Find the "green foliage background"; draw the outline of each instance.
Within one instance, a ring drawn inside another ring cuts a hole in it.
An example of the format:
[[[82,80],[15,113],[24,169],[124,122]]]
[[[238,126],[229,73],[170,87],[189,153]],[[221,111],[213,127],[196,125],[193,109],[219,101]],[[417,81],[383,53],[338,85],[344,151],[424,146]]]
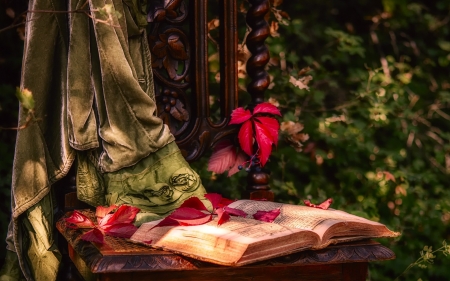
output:
[[[383,223],[403,234],[398,239],[381,241],[396,253],[397,260],[370,265],[370,280],[393,280],[420,256],[420,251],[427,245],[439,248],[450,236],[450,82],[448,69],[450,60],[450,1],[444,0],[434,2],[397,0],[373,1],[358,0],[340,1],[270,1],[276,5],[272,11],[271,20],[277,21],[275,16],[285,10],[291,18],[284,23],[279,22],[278,36],[267,38],[272,60],[268,69],[273,82],[265,97],[277,100],[283,113],[282,121],[293,121],[304,125],[303,133],[309,134],[309,140],[304,143],[304,152],[297,152],[285,142],[280,142],[268,165],[272,173],[271,184],[278,200],[301,205],[304,198],[320,202],[330,197],[334,199],[333,207]],[[206,163],[199,163],[197,167],[208,189],[223,193],[234,199],[245,185],[245,172],[229,178],[224,175],[212,175],[204,170]],[[426,268],[413,267],[399,280],[448,280],[450,258],[440,253]],[[290,76],[299,79],[311,74],[313,79],[308,85],[310,90],[300,89],[289,82]],[[306,67],[312,68],[307,74],[300,70]]]
[[[450,241],[450,81],[448,68],[450,61],[450,0],[424,1],[390,0],[376,1],[360,0],[286,1],[271,1],[274,5],[270,20],[278,22],[280,28],[267,40],[272,59],[268,69],[273,82],[266,96],[277,100],[283,113],[283,120],[304,124],[303,133],[310,134],[302,152],[298,152],[281,140],[268,165],[272,173],[271,182],[277,200],[297,204],[307,198],[319,203],[329,197],[334,199],[333,207],[385,223],[392,229],[403,233],[399,239],[381,241],[396,253],[397,260],[370,265],[370,280],[392,280],[420,256],[419,252],[425,246],[439,247],[444,239]],[[19,84],[22,44],[16,29],[0,33],[0,127],[16,127],[17,103],[13,90]],[[15,131],[0,130],[0,232],[4,238],[9,219],[11,171]],[[236,199],[245,185],[245,173],[241,172],[230,178],[225,175],[214,175],[206,170],[207,158],[194,164],[201,175],[208,190]],[[446,280],[450,275],[449,258],[439,254],[427,268],[414,267],[399,280]],[[9,6],[18,11],[24,10],[24,1],[12,1],[2,0],[0,8],[0,29],[13,21],[4,13]],[[289,82],[290,78],[300,79],[306,75],[312,75],[308,90],[299,88]],[[277,20],[276,15],[283,15],[282,11],[288,12],[290,19]],[[300,70],[310,66],[310,71],[306,74]]]

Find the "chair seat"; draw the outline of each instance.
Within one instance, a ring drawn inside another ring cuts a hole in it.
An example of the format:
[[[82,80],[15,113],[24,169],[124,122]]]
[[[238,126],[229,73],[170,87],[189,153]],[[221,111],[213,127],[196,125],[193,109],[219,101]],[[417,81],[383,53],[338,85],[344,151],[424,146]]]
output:
[[[365,280],[369,262],[395,259],[395,255],[391,250],[372,240],[365,240],[349,243],[333,245],[321,250],[308,250],[240,267],[229,267],[217,265],[136,244],[124,239],[106,236],[104,245],[87,242],[79,238],[86,230],[68,228],[64,220],[59,220],[56,225],[59,231],[69,243],[69,255],[79,271],[86,280],[184,280],[311,280]]]

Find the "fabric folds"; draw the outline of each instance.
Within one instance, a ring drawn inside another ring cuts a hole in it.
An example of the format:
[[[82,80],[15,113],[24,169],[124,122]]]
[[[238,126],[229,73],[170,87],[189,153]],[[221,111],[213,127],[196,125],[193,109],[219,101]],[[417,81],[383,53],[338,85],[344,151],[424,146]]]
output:
[[[133,193],[136,187],[127,184],[127,193],[121,189],[125,181],[118,180],[135,171],[147,173],[147,179],[142,179],[141,192],[148,201],[148,212],[165,213],[191,195],[202,195],[204,191],[197,174],[191,170],[181,157],[168,128],[156,114],[155,95],[145,28],[146,0],[30,0],[27,17],[21,88],[30,90],[34,96],[36,120],[23,130],[18,131],[12,181],[12,218],[7,239],[7,262],[0,272],[0,280],[56,280],[61,256],[56,246],[54,228],[55,208],[52,185],[67,174],[73,163],[78,158],[77,180],[81,183],[80,198],[92,205],[111,203],[133,203],[142,195]],[[151,161],[157,158],[164,158],[169,152],[174,155],[161,168],[172,166],[175,170],[162,173],[147,167],[160,165]],[[23,123],[27,116],[21,108],[19,122]],[[128,176],[130,181],[140,175]],[[166,177],[159,182],[158,175]],[[164,192],[172,192],[170,198]]]

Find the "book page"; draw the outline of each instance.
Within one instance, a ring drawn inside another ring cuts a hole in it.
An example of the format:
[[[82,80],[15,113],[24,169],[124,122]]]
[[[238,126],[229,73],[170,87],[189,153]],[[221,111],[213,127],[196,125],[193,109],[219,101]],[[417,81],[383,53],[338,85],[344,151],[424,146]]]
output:
[[[398,236],[398,233],[392,232],[386,228],[383,224],[365,219],[342,211],[331,209],[326,210],[304,206],[278,203],[274,202],[264,201],[239,200],[229,205],[229,207],[239,209],[244,211],[248,214],[248,218],[252,218],[257,211],[268,211],[276,209],[280,210],[279,216],[275,219],[273,223],[292,228],[297,228],[314,231],[322,238],[328,239],[334,235],[342,237],[347,235],[350,236],[356,236],[361,234],[361,237],[379,237],[384,236],[393,237]],[[325,233],[334,228],[339,231],[335,233]],[[343,224],[347,227],[333,227],[339,224]]]
[[[300,229],[293,229],[282,225],[263,222],[251,219],[236,217],[231,217],[229,221],[219,226],[217,224],[217,217],[212,221],[202,225],[190,226],[175,226],[153,227],[159,222],[144,223],[129,240],[141,243],[154,247],[175,252],[207,261],[228,265],[240,265],[280,255],[305,248],[310,248],[318,244],[320,239],[316,233]]]

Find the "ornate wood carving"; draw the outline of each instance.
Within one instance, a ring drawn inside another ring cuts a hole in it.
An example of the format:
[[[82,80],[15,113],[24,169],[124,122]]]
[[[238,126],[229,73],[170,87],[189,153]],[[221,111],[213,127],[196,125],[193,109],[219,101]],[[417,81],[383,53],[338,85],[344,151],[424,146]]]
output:
[[[148,18],[150,23],[149,32],[149,42],[152,58],[152,64],[155,81],[155,85],[158,114],[170,128],[176,139],[178,144],[188,162],[199,158],[206,149],[223,137],[228,137],[235,131],[231,128],[226,128],[231,111],[237,106],[237,37],[236,22],[237,10],[235,1],[220,0],[220,48],[221,76],[220,87],[221,113],[222,119],[218,124],[211,121],[209,109],[208,66],[207,37],[207,7],[208,1],[196,0],[174,0],[170,1],[156,0],[150,2],[151,6]]]

